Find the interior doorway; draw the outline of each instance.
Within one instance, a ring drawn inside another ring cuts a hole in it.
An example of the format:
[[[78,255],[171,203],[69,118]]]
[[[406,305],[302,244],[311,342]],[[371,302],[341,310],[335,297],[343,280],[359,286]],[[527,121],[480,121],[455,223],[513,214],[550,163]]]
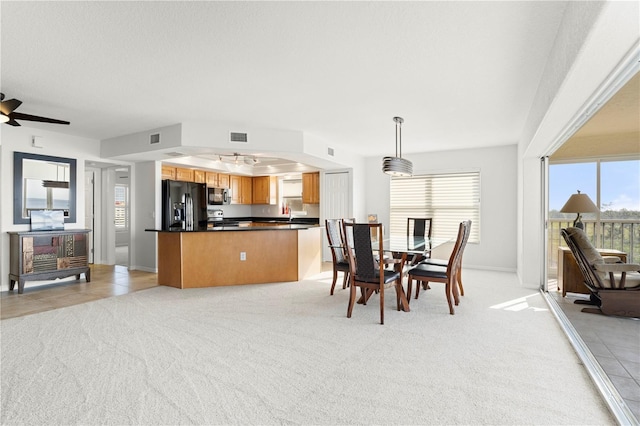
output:
[[[130,234],[130,177],[130,172],[129,167],[115,169],[114,201],[113,206],[115,233],[115,265],[128,267],[130,263],[129,260]]]
[[[87,237],[87,247],[88,263],[93,264],[94,260],[95,234],[95,171],[87,169],[85,172],[85,228],[91,230]]]
[[[349,171],[343,171],[339,172],[328,172],[324,174],[324,189],[323,194],[324,218],[331,219],[352,217],[352,211],[350,202],[351,198],[349,182],[350,182]],[[332,261],[332,258],[328,243],[326,232],[323,235],[323,261],[328,262]]]

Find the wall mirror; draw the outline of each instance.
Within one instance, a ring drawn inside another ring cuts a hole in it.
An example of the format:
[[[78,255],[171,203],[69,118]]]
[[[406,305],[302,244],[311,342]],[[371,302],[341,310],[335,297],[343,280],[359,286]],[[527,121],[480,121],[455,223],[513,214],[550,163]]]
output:
[[[18,152],[14,152],[14,224],[29,224],[31,220],[31,210],[42,210],[63,211],[65,223],[76,221],[76,160],[74,159]]]

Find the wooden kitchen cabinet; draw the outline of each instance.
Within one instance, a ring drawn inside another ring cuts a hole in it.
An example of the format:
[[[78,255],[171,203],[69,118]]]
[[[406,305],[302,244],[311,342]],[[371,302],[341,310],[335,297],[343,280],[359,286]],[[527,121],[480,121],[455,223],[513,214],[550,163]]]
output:
[[[277,181],[275,176],[262,176],[258,177],[253,177],[252,200],[252,204],[276,204],[276,183]]]
[[[230,187],[230,175],[228,174],[218,173],[218,188],[222,188],[229,189]]]
[[[10,268],[9,275],[11,292],[18,282],[18,293],[22,294],[24,289],[25,281],[51,280],[73,276],[79,281],[81,273],[85,275],[86,281],[90,283],[90,269],[88,265],[87,240],[90,230],[79,230],[43,231],[23,232],[9,232],[10,238]]]
[[[253,185],[253,181],[252,177],[248,176],[241,176],[241,204],[252,204]]]
[[[202,170],[194,170],[194,182],[199,183],[205,183],[205,176],[206,172]]]
[[[232,204],[252,204],[252,178],[247,176],[231,175],[229,177],[230,179],[231,201]]]
[[[305,204],[319,204],[320,200],[319,177],[319,172],[315,172],[311,173],[302,173],[302,202]]]
[[[168,179],[172,180],[176,180],[176,168],[171,166],[165,165],[163,164],[161,168],[161,179],[163,180]]]
[[[194,181],[194,170],[192,169],[180,168],[176,168],[176,179],[174,180],[192,182]]]
[[[209,171],[205,172],[205,182],[207,187],[215,188],[218,187],[218,173],[216,172],[207,172]]]
[[[231,175],[230,178],[231,202],[233,204],[241,204],[242,196],[242,186],[241,182],[242,182],[241,176]]]

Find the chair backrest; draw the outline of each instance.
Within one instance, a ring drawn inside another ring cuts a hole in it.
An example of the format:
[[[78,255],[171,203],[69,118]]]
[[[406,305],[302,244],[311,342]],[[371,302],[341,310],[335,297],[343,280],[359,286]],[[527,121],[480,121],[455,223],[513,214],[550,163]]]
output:
[[[379,253],[383,252],[383,231],[382,224],[378,223],[369,223],[365,224],[359,223],[350,223],[344,222],[343,224],[348,257],[354,278],[357,280],[367,281],[380,276],[380,273],[384,266],[382,262],[376,262],[373,252],[373,247],[374,241],[371,236],[377,240]]]
[[[326,219],[325,224],[328,241],[331,251],[334,263],[347,262],[342,235],[342,219]]]
[[[454,274],[460,266],[464,245],[465,236],[467,233],[467,231],[470,227],[470,221],[464,221],[459,224],[459,228],[455,243],[448,262],[447,269],[448,273]]]
[[[345,234],[345,230],[343,226],[342,227],[342,223],[356,223],[356,222],[355,218],[343,218],[340,226],[340,230],[341,240],[342,242],[345,247],[344,254],[345,258],[347,258],[346,244],[346,240],[347,236]],[[351,238],[351,237],[352,236],[348,237]]]
[[[561,229],[561,234],[570,249],[583,276],[585,284],[587,287],[595,291],[605,287],[602,282],[601,278],[591,266],[595,263],[605,263],[600,254],[593,246],[582,229],[574,227],[570,227],[566,229]]]
[[[416,236],[420,237],[431,238],[432,232],[432,218],[407,218],[407,236]]]

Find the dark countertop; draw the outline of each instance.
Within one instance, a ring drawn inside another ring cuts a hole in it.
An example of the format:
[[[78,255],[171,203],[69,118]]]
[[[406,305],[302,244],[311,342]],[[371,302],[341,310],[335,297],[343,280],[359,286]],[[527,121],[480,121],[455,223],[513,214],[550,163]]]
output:
[[[261,226],[235,225],[236,226],[219,226],[210,228],[200,227],[195,228],[192,230],[185,230],[179,229],[171,230],[145,229],[145,231],[156,232],[169,232],[173,233],[178,232],[213,232],[236,231],[257,231],[276,230],[280,231],[293,230],[303,230],[320,227],[316,224],[275,224],[272,226],[267,225]]]
[[[290,219],[286,217],[226,217],[223,219],[230,221],[246,222],[267,223],[288,223],[295,224],[318,225],[319,223],[319,218],[294,217]]]

